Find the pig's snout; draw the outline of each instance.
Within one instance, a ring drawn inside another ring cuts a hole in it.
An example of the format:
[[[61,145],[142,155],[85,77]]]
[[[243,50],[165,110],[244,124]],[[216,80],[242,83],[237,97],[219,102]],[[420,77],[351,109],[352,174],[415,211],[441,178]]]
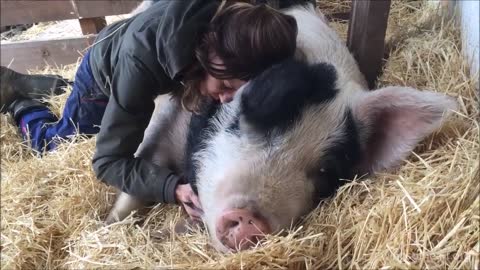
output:
[[[224,212],[218,219],[216,225],[216,233],[219,240],[227,247],[236,250],[245,250],[256,244],[266,234],[271,233],[270,226],[266,220],[258,215],[255,215],[252,211],[245,209],[231,209]]]

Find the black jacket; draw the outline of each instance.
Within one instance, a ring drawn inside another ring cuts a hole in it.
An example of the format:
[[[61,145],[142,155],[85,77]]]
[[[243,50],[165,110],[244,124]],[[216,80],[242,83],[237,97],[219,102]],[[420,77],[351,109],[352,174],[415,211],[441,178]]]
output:
[[[159,94],[165,94],[180,86],[176,79],[180,71],[192,62],[197,34],[201,32],[213,16],[220,2],[215,0],[164,0],[158,2],[147,10],[129,19],[110,25],[101,31],[94,45],[90,50],[90,62],[95,80],[110,98],[102,122],[100,132],[97,136],[96,151],[93,160],[93,168],[98,178],[104,182],[145,201],[175,203],[175,188],[180,179],[176,174],[167,168],[160,167],[140,158],[134,158],[134,154],[141,142],[154,108],[154,98]]]

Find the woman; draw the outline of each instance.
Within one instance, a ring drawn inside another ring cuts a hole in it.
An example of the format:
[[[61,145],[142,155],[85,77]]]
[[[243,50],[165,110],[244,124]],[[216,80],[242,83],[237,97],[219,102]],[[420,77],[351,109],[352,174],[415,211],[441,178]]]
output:
[[[38,151],[55,149],[55,136],[64,138],[77,132],[84,134],[98,134],[93,162],[94,171],[100,180],[145,201],[169,203],[181,202],[190,216],[197,219],[200,215],[201,207],[189,184],[182,183],[181,178],[168,169],[159,167],[143,159],[134,157],[154,109],[154,99],[157,95],[171,93],[174,97],[179,98],[187,109],[195,110],[205,95],[223,103],[232,100],[235,91],[248,80],[272,65],[295,54],[297,27],[294,18],[283,14],[265,5],[254,6],[249,4],[194,0],[184,1],[172,1],[164,0],[157,3],[145,11],[129,19],[108,26],[99,34],[95,43],[85,55],[76,74],[72,92],[67,101],[62,119],[58,121],[44,105],[35,100],[18,98],[8,105],[25,138],[30,138],[34,149]]]

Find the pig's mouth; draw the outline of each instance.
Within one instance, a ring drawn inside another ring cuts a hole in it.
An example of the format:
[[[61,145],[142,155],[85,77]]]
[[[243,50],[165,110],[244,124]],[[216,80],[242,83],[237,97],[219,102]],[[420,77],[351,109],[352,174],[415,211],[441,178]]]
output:
[[[243,250],[248,249],[256,245],[267,234],[271,233],[271,227],[266,218],[261,215],[256,211],[245,208],[231,208],[223,211],[219,218],[217,220],[215,225],[216,229],[216,236],[223,245],[233,251]]]

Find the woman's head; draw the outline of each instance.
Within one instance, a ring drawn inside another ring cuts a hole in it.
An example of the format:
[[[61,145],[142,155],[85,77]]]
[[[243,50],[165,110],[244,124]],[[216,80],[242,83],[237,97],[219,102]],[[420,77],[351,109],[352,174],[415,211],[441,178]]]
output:
[[[198,64],[186,74],[187,91],[185,97],[187,105],[195,105],[201,94],[210,96],[222,102],[227,102],[231,100],[236,90],[247,81],[272,65],[294,55],[296,47],[297,25],[295,19],[265,5],[254,6],[250,4],[237,2],[232,4],[227,3],[221,7],[210,23],[210,27],[200,40],[195,52]]]

